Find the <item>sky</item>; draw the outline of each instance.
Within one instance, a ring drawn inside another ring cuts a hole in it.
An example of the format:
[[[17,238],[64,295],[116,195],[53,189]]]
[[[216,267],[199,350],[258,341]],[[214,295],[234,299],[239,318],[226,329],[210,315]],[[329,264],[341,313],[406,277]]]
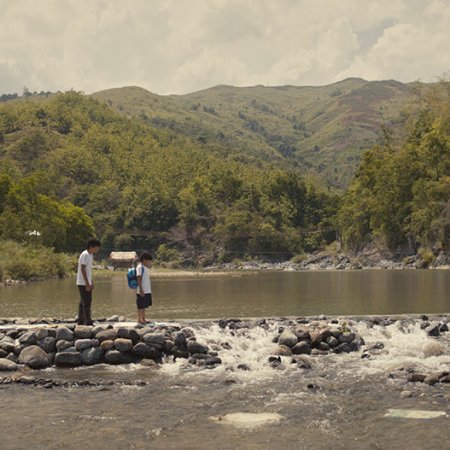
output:
[[[420,80],[426,82],[434,81],[450,70],[450,0],[0,0],[0,93],[23,93],[24,86],[31,91],[64,91],[72,89],[89,93],[113,87],[136,85],[158,94],[184,94],[222,84],[238,86],[321,85],[328,84],[350,77],[359,77],[369,80],[394,79],[405,82]]]

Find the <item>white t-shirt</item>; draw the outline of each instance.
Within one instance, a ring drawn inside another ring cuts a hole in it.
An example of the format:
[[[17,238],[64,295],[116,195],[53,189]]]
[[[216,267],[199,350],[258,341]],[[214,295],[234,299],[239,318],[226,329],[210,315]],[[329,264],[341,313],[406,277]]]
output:
[[[141,263],[139,263],[136,269],[137,276],[142,276],[142,287],[145,295],[146,294],[151,294],[151,285],[150,278],[149,269]]]
[[[78,263],[77,280],[77,285],[81,285],[85,287],[86,283],[81,270],[81,266],[84,265],[86,266],[86,273],[89,283],[92,284],[92,271],[93,255],[91,254],[86,250],[81,253]]]

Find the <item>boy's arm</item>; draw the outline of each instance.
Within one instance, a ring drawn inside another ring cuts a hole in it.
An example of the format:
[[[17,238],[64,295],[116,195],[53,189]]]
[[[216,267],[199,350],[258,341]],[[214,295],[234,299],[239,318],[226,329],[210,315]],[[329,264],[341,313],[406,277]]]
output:
[[[86,269],[86,265],[85,264],[81,264],[81,272],[86,284],[86,291],[88,291],[88,292],[92,290],[92,286],[89,282],[87,275]]]
[[[138,295],[142,296],[143,298],[144,294],[144,291],[142,285],[142,275],[137,275],[138,289],[137,288]]]

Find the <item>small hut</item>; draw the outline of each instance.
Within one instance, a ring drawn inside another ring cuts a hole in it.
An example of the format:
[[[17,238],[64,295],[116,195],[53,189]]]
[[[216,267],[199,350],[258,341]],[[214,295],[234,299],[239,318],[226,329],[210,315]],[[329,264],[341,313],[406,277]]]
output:
[[[114,251],[110,253],[109,260],[110,260],[114,271],[118,268],[126,268],[132,266],[137,260],[138,256],[136,252],[134,251],[122,252],[118,251]]]

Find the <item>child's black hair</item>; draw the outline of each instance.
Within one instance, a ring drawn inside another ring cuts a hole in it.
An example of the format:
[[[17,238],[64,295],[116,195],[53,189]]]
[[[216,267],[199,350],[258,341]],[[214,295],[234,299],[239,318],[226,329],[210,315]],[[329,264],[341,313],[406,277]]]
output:
[[[95,238],[90,238],[87,243],[87,249],[88,249],[96,247],[101,247],[101,241]]]
[[[144,251],[140,254],[139,259],[139,261],[142,262],[144,260],[153,260],[153,258],[149,251]]]

